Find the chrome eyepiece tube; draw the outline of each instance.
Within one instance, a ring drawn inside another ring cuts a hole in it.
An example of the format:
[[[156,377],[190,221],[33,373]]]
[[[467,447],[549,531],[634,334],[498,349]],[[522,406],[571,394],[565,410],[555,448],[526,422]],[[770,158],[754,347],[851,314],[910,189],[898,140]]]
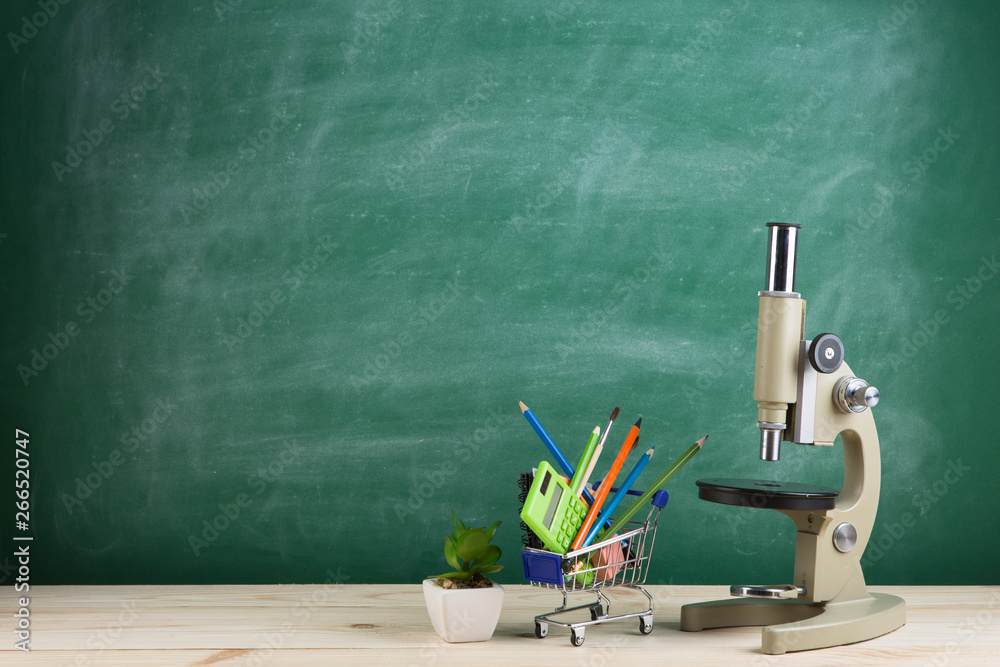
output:
[[[793,223],[773,223],[767,223],[770,232],[766,284],[766,292],[795,293],[795,279],[797,240],[797,233],[801,225]]]
[[[799,354],[803,331],[804,303],[795,291],[795,278],[798,224],[772,222],[767,224],[769,236],[766,289],[758,293],[759,299],[754,398],[758,405],[758,425],[760,429],[760,454],[762,460],[779,461],[781,440],[788,426],[788,407],[797,401]]]

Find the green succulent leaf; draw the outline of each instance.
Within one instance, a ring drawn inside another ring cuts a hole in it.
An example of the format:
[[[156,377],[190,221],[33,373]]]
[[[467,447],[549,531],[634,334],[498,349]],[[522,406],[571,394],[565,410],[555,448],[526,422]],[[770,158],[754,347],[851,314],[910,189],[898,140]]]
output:
[[[492,524],[486,529],[487,537],[489,541],[492,541],[494,535],[497,529],[501,524],[501,521],[497,521]]]
[[[473,568],[480,568],[492,565],[498,561],[502,554],[501,549],[496,545],[488,545],[478,557],[472,562]]]
[[[456,544],[456,552],[459,558],[466,560],[471,560],[477,557],[487,547],[489,540],[485,531],[481,529],[472,529],[465,533]]]
[[[503,566],[497,564],[502,552],[498,546],[489,544],[502,521],[497,521],[485,528],[470,528],[451,510],[452,518],[455,528],[445,539],[444,551],[447,562],[456,571],[434,576],[460,581],[467,581],[471,576],[481,573],[490,573],[499,571]]]
[[[451,536],[447,536],[445,540],[444,550],[446,561],[447,559],[448,564],[455,568],[456,570],[461,569],[457,555],[455,542]]]

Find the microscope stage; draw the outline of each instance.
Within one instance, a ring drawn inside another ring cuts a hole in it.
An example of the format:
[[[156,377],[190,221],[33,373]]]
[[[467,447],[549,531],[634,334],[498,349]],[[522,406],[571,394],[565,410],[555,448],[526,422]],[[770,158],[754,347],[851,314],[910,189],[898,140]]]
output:
[[[712,478],[698,480],[699,498],[712,502],[729,505],[757,508],[781,510],[827,510],[834,509],[839,492],[831,488],[807,484],[746,479],[724,479]]]

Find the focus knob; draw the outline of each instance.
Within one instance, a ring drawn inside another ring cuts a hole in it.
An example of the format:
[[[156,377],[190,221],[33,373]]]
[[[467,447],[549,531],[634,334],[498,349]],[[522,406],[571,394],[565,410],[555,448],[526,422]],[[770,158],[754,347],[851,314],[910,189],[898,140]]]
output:
[[[848,375],[839,381],[835,390],[835,401],[839,409],[845,413],[859,413],[878,404],[880,397],[879,391],[862,379]]]

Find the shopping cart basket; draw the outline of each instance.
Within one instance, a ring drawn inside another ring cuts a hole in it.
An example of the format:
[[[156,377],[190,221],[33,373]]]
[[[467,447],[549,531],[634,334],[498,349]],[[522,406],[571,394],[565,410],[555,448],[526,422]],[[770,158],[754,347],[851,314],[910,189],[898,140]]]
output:
[[[563,603],[553,611],[535,617],[535,633],[538,638],[545,638],[550,623],[570,628],[572,645],[577,646],[583,645],[586,627],[610,621],[639,617],[641,634],[649,634],[652,630],[652,597],[642,586],[645,582],[659,514],[668,501],[668,492],[660,490],[653,495],[649,512],[644,522],[627,522],[622,531],[598,543],[562,555],[534,547],[525,547],[522,554],[525,577],[532,585],[562,591]],[[643,594],[647,601],[646,610],[611,616],[611,602],[603,590],[614,587],[631,588]],[[568,594],[577,592],[596,594],[596,601],[568,608]],[[561,622],[553,617],[589,608],[590,621]]]

